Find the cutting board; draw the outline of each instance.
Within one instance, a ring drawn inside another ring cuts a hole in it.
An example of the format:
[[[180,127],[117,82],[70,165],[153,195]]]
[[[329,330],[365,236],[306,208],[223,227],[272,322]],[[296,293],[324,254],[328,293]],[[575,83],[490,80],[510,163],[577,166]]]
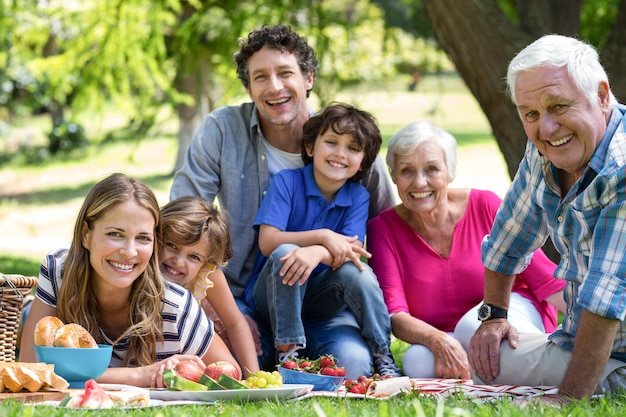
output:
[[[23,392],[14,393],[6,392],[0,393],[0,402],[12,399],[12,400],[21,401],[27,403],[31,403],[45,401],[60,401],[68,395],[69,391],[40,391],[36,392],[22,391]]]

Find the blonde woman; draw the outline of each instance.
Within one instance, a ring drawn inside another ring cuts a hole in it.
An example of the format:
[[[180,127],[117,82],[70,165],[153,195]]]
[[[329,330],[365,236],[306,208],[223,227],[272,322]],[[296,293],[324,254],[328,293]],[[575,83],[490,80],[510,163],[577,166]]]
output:
[[[86,328],[99,344],[113,344],[113,355],[110,366],[97,381],[101,383],[121,383],[144,387],[164,387],[162,372],[184,359],[194,360],[201,366],[220,360],[236,363],[223,341],[213,331],[213,326],[189,292],[177,285],[165,282],[159,272],[156,240],[160,229],[160,213],[158,203],[153,193],[143,182],[123,174],[113,174],[96,184],[89,192],[78,215],[70,248],[54,251],[44,258],[40,272],[36,296],[25,324],[20,361],[35,362],[34,331],[36,323],[44,316],[56,316],[66,323],[77,323]]]

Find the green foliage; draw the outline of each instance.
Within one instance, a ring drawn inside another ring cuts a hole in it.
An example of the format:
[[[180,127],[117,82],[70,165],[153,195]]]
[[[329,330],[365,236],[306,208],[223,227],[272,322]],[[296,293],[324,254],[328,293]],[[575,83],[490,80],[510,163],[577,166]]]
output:
[[[5,255],[0,254],[0,272],[7,274],[18,274],[26,276],[37,276],[41,260],[33,259],[28,257]]]
[[[615,21],[621,0],[585,0],[581,12],[581,37],[585,39],[598,48],[602,47],[613,29],[613,22]]]
[[[51,133],[48,135],[49,139],[48,149],[51,155],[64,154],[70,154],[78,150],[84,149],[88,143],[83,127],[76,123],[64,121],[63,122],[54,127]]]

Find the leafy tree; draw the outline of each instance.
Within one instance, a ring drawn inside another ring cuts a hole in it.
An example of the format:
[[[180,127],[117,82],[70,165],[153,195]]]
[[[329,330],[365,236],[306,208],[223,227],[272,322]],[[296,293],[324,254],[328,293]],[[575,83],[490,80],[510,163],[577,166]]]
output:
[[[382,10],[366,1],[328,0],[271,0],[248,2],[233,0],[154,0],[95,0],[69,3],[59,0],[43,2],[30,1],[19,6],[11,0],[0,0],[25,22],[15,32],[7,32],[7,27],[0,27],[0,42],[6,41],[15,61],[19,57],[31,78],[43,84],[47,107],[61,113],[66,106],[75,112],[85,109],[102,109],[108,103],[131,118],[134,137],[143,138],[158,120],[164,106],[172,106],[179,120],[179,148],[174,170],[181,165],[186,148],[202,117],[215,107],[245,95],[235,71],[232,56],[237,47],[236,40],[262,24],[288,23],[305,36],[316,50],[320,65],[315,92],[322,106],[332,100],[341,88],[356,82],[378,83],[396,72],[400,47],[412,41],[396,30],[385,30]],[[401,60],[409,61],[405,53]],[[52,116],[62,121],[62,115]]]

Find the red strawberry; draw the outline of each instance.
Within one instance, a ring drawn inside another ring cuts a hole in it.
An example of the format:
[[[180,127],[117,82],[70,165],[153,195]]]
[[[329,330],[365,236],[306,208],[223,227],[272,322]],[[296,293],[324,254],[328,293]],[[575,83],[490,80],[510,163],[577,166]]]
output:
[[[348,388],[348,392],[358,394],[365,394],[367,389],[367,384],[363,382],[358,382]]]
[[[335,368],[336,376],[342,377],[345,377],[346,373],[345,368],[341,367],[337,367]]]
[[[282,364],[282,367],[288,369],[294,369],[298,368],[298,366],[296,362],[292,360],[288,360]]]
[[[299,366],[302,370],[303,369],[307,368],[311,366],[311,363],[309,361],[303,360],[305,361],[300,362]]]
[[[319,360],[320,368],[331,367],[335,366],[335,361],[332,355],[324,355],[326,356],[322,356]]]
[[[320,372],[320,374],[330,376],[337,376],[336,370],[334,368],[330,367],[323,367]]]

